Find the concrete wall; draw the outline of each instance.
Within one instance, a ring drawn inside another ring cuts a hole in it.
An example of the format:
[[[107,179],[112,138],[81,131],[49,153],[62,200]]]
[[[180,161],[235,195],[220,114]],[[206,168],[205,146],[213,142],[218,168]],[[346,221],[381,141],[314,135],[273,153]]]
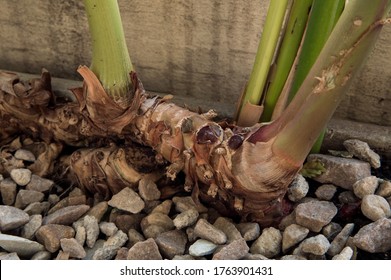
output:
[[[126,37],[132,60],[147,90],[165,93],[170,93],[195,105],[201,105],[204,109],[215,108],[224,114],[231,114],[235,107],[235,103],[250,73],[258,44],[269,1],[265,0],[238,1],[234,0],[119,0]],[[89,64],[91,55],[87,21],[81,0],[20,0],[16,1],[0,0],[0,68],[29,73],[39,73],[42,67],[47,68],[55,77],[79,79],[75,70],[79,64]],[[391,95],[391,68],[389,64],[391,56],[391,25],[385,27],[373,53],[335,115],[346,118],[385,125],[391,125]]]

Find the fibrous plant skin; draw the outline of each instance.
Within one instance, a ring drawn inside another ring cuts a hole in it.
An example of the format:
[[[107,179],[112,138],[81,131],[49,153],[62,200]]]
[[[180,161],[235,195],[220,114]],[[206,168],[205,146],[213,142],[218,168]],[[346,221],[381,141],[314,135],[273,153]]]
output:
[[[32,137],[50,143],[80,147],[87,147],[61,159],[65,170],[87,191],[101,193],[108,196],[127,186],[133,187],[148,172],[133,164],[127,155],[131,149],[128,145],[133,141],[152,148],[157,154],[149,154],[148,158],[155,158],[157,163],[169,162],[165,174],[170,178],[175,178],[180,171],[185,173],[184,189],[192,193],[194,199],[210,203],[223,212],[238,216],[244,220],[259,221],[263,226],[274,222],[284,209],[283,198],[289,185],[297,174],[320,130],[331,116],[340,99],[380,30],[388,1],[378,0],[376,9],[368,16],[357,19],[358,10],[350,9],[344,20],[350,24],[335,26],[338,31],[320,54],[322,59],[312,70],[295,98],[284,113],[272,123],[243,127],[225,123],[217,123],[212,120],[215,115],[213,110],[202,115],[174,105],[167,97],[148,96],[135,72],[130,73],[134,95],[132,102],[126,106],[121,106],[111,99],[94,73],[86,66],[79,67],[78,71],[84,79],[84,86],[73,90],[77,102],[61,102],[55,98],[51,89],[49,75],[45,70],[40,78],[27,83],[22,83],[14,73],[0,73],[0,145],[8,143],[15,134],[22,132]],[[338,40],[343,42],[338,49],[335,44]],[[315,114],[323,117],[314,118]],[[343,41],[341,33],[346,37]]]
[[[133,165],[129,158],[130,147],[126,143],[134,141],[153,148],[156,153],[143,158],[158,163],[169,162],[165,174],[173,180],[181,170],[186,174],[184,188],[193,194],[195,200],[201,199],[214,205],[223,212],[241,216],[243,219],[256,220],[268,223],[272,221],[271,217],[279,216],[279,208],[287,186],[300,168],[301,164],[293,165],[288,161],[274,155],[269,143],[253,143],[247,140],[261,125],[257,125],[250,128],[242,128],[224,123],[219,124],[210,120],[217,115],[212,111],[202,114],[195,113],[171,103],[168,98],[151,96],[146,93],[136,75],[132,73],[132,81],[136,86],[134,103],[127,108],[120,107],[110,99],[97,78],[88,67],[84,66],[78,70],[85,80],[84,87],[73,90],[78,102],[49,105],[49,101],[54,97],[49,88],[48,72],[44,72],[41,78],[31,82],[42,85],[31,89],[19,80],[16,74],[1,74],[3,82],[0,97],[1,126],[10,128],[10,134],[2,133],[0,139],[1,144],[8,143],[17,130],[21,129],[26,135],[42,139],[48,143],[53,142],[71,146],[90,147],[79,149],[69,156],[63,157],[60,162],[75,181],[85,190],[93,193],[98,192],[107,197],[127,186],[134,187],[138,181],[151,170],[143,170]],[[32,106],[28,99],[46,92],[46,99],[37,106]],[[97,112],[103,105],[113,115],[110,119]],[[113,144],[119,140],[126,144],[120,146]],[[151,177],[159,177],[158,171]]]

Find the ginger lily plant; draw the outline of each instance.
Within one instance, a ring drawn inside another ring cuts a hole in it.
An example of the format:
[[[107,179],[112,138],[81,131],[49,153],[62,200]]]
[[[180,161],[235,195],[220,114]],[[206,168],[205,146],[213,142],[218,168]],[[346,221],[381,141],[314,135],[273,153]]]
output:
[[[283,198],[289,185],[296,176],[318,135],[330,118],[380,31],[391,5],[391,0],[376,0],[372,1],[350,0],[345,3],[344,10],[326,43],[293,99],[279,117],[268,123],[257,123],[251,126],[242,127],[232,124],[213,122],[214,111],[203,114],[198,114],[174,105],[169,99],[148,95],[130,64],[120,70],[129,74],[129,79],[124,87],[131,97],[129,104],[108,88],[119,81],[104,69],[123,63],[120,59],[107,60],[114,65],[97,63],[94,57],[92,68],[81,66],[78,71],[84,77],[84,87],[73,90],[78,103],[54,104],[48,76],[46,71],[40,80],[35,80],[32,87],[25,85],[13,74],[3,72],[0,76],[1,89],[0,94],[0,127],[8,129],[0,136],[0,143],[4,143],[20,130],[49,142],[53,141],[59,145],[90,146],[76,151],[60,160],[72,177],[87,191],[98,192],[108,196],[124,187],[133,186],[144,176],[148,176],[149,168],[135,163],[134,157],[142,162],[154,158],[157,164],[168,162],[166,176],[174,179],[179,172],[185,173],[184,189],[192,192],[194,199],[212,204],[219,210],[245,219],[258,221],[265,225],[272,222],[281,214]],[[85,0],[87,12],[90,19],[96,17],[106,23],[104,32],[92,31],[93,56],[107,56],[99,53],[100,44],[107,44],[113,34],[121,37],[111,41],[118,49],[113,49],[116,55],[128,57],[123,41],[123,32],[118,24],[110,24],[119,20],[119,12],[115,0]],[[133,148],[131,142],[137,142],[142,145],[152,147],[156,155]],[[110,12],[105,12],[101,6],[109,5]]]

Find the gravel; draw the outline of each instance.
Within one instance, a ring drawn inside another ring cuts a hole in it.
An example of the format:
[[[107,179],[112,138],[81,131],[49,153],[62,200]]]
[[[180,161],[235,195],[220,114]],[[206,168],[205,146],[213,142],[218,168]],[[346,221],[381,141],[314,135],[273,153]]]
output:
[[[314,232],[320,232],[324,226],[331,222],[331,221],[337,213],[337,208],[332,202],[322,201],[313,200],[313,201],[302,203],[298,205],[295,212],[296,214],[296,222],[300,225],[306,227]]]
[[[0,205],[0,230],[3,232],[15,229],[19,227],[24,225],[29,222],[29,215],[23,211],[15,207],[11,206]]]
[[[148,239],[137,243],[129,249],[127,257],[128,260],[161,260],[163,259],[159,251],[158,245],[156,243],[154,239],[150,238]]]
[[[290,185],[287,191],[287,195],[288,199],[294,202],[296,202],[300,200],[305,197],[308,192],[309,188],[309,185],[305,178],[302,175],[298,174],[294,180]]]
[[[23,168],[16,168],[12,170],[11,170],[10,174],[11,178],[17,185],[21,186],[25,186],[29,183],[31,179],[32,173],[29,169]]]
[[[322,234],[321,234],[316,235],[316,236],[308,238],[303,241],[301,245],[301,249],[303,252],[313,254],[319,256],[324,255],[328,250],[330,246],[330,244],[327,238]]]
[[[382,218],[374,222],[369,224],[361,228],[358,232],[353,238],[354,244],[359,248],[371,253],[386,252],[391,250],[391,220],[386,218]]]
[[[235,225],[231,220],[224,217],[218,217],[213,225],[215,227],[223,232],[227,237],[227,243],[230,243],[238,239],[242,239],[242,235],[239,231]]]
[[[380,156],[371,149],[367,143],[357,139],[348,139],[350,140],[346,140],[342,143],[347,150],[349,152],[354,156],[360,159],[370,163],[372,167],[376,169],[380,167],[381,165]]]
[[[64,250],[62,251],[69,254],[69,257],[73,258],[80,259],[84,258],[86,255],[85,249],[78,242],[75,238],[64,238],[60,240],[61,249]]]
[[[260,227],[258,223],[250,222],[246,223],[240,223],[236,226],[239,230],[242,237],[247,241],[252,241],[256,239],[260,236]]]
[[[340,187],[348,190],[352,190],[353,184],[359,180],[363,178],[367,177],[371,175],[371,168],[369,163],[360,160],[347,158],[343,158],[329,155],[321,154],[310,154],[308,157],[308,162],[317,161],[323,164],[326,171],[313,179],[321,183],[329,183]]]
[[[333,240],[330,245],[330,247],[327,252],[327,254],[333,257],[338,254],[340,254],[342,250],[345,246],[348,239],[351,235],[353,231],[354,227],[354,223],[350,223],[345,225],[345,226],[337,235]]]
[[[86,215],[83,220],[83,226],[85,230],[85,239],[86,245],[90,248],[92,248],[97,240],[100,232],[99,228],[98,221],[94,216]]]
[[[378,186],[378,178],[375,176],[369,176],[357,181],[357,182],[353,184],[353,189],[354,193],[357,197],[361,199],[365,196],[367,195],[374,194]]]
[[[364,215],[368,218],[373,221],[375,221],[382,218],[387,218],[391,216],[391,212],[390,205],[385,198],[382,197],[377,195],[367,195],[363,197],[361,204],[361,210]]]
[[[323,200],[330,201],[333,197],[337,191],[337,187],[331,184],[325,184],[318,187],[315,192],[315,196],[320,200]]]
[[[198,220],[198,221],[194,228],[194,234],[201,238],[208,240],[216,244],[225,244],[227,241],[227,235],[221,230],[220,230],[211,224],[207,221],[202,218]]]
[[[256,222],[240,221],[222,215],[200,203],[195,203],[190,195],[183,193],[169,194],[162,192],[160,183],[143,178],[135,188],[126,188],[108,199],[84,193],[76,186],[58,186],[55,181],[29,172],[29,166],[36,159],[26,150],[17,153],[18,165],[7,174],[0,174],[0,192],[1,196],[0,215],[0,259],[34,259],[38,260],[55,259],[117,260],[208,259],[214,260],[237,259],[257,260],[278,259],[289,260],[293,259],[342,260],[365,258],[370,254],[384,254],[383,258],[389,256],[391,248],[391,185],[390,178],[379,178],[370,166],[369,161],[375,169],[376,156],[366,157],[350,151],[357,159],[350,159],[324,155],[311,155],[308,159],[322,161],[327,171],[310,181],[299,174],[290,186],[286,197],[293,206],[293,211],[271,227],[263,228]]]
[[[183,231],[179,230],[174,230],[166,232],[159,234],[155,240],[162,254],[165,258],[172,259],[174,256],[179,255],[183,255],[186,249],[187,240],[187,236]]]
[[[108,205],[109,205],[118,209],[129,212],[135,214],[135,213],[139,213],[145,207],[145,203],[141,198],[135,191],[128,187],[122,190],[118,193],[112,196],[112,198],[108,201]]]
[[[212,254],[215,251],[218,246],[218,245],[210,241],[203,239],[199,239],[191,245],[189,249],[189,254],[196,257],[204,256]]]
[[[267,228],[265,228],[260,236],[252,245],[250,249],[250,252],[254,254],[261,254],[267,258],[271,258],[277,255],[281,252],[282,240],[282,235],[281,233],[278,229],[271,227]]]
[[[305,238],[306,238],[309,232],[309,229],[302,226],[295,224],[294,224],[287,226],[283,233],[282,238],[282,248],[283,252],[287,252],[286,251],[300,242]]]

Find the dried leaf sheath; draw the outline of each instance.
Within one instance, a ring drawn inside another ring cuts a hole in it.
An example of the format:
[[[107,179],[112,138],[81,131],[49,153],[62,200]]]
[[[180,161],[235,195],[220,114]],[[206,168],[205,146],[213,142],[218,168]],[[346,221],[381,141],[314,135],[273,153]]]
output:
[[[2,90],[0,97],[1,127],[16,128],[9,132],[2,131],[0,139],[3,144],[20,128],[28,135],[43,139],[47,142],[54,141],[73,146],[95,146],[99,148],[81,149],[63,159],[81,186],[92,192],[99,192],[105,196],[118,192],[121,188],[134,185],[141,177],[146,175],[125,156],[130,148],[126,146],[120,147],[109,145],[111,139],[122,139],[126,144],[132,140],[151,147],[161,156],[171,163],[166,172],[168,177],[174,178],[182,169],[186,175],[185,189],[193,192],[194,198],[200,197],[204,200],[216,205],[222,211],[235,211],[244,218],[249,215],[253,219],[266,221],[270,211],[279,206],[288,184],[293,178],[300,166],[290,166],[288,161],[275,157],[270,143],[253,143],[246,140],[260,127],[242,128],[224,124],[220,125],[210,120],[215,114],[211,112],[201,115],[182,108],[168,102],[167,98],[148,97],[134,73],[132,77],[136,87],[134,102],[128,108],[121,108],[109,99],[93,73],[86,67],[81,67],[79,71],[85,80],[84,88],[73,90],[79,104],[71,103],[48,105],[52,95],[49,87],[32,89],[24,85],[15,76],[0,85],[8,91]],[[26,104],[32,104],[13,93],[17,87],[22,92],[41,92],[47,88],[48,96],[47,101],[34,107]],[[281,176],[274,175],[276,170],[285,170],[285,175]],[[36,80],[41,82],[47,80],[44,73],[43,78]],[[151,155],[143,162],[152,161]],[[110,118],[104,112],[111,112]]]

